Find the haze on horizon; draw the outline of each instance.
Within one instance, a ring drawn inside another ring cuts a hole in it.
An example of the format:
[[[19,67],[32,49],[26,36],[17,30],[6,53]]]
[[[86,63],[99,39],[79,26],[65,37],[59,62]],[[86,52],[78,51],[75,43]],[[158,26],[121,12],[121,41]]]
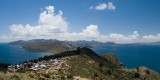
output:
[[[104,42],[110,41],[118,43],[124,43],[147,42],[151,42],[160,41],[160,22],[159,24],[160,18],[160,1],[156,0],[129,0],[119,1],[121,0],[100,0],[102,1],[96,0],[79,0],[75,1],[67,0],[36,0],[32,1],[24,0],[16,0],[12,1],[6,0],[2,0],[0,3],[0,11],[1,9],[0,16],[0,42],[5,42],[19,40],[42,39],[50,39],[67,40],[72,41],[81,40],[85,40],[89,41],[93,40],[97,41]]]

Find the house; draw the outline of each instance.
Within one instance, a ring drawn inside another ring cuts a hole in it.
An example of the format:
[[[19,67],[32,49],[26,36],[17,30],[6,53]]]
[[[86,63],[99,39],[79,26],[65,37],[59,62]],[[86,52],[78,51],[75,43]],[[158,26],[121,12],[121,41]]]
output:
[[[54,59],[52,64],[57,65],[60,63],[60,60]]]
[[[40,68],[47,68],[47,66],[43,64],[39,65]]]

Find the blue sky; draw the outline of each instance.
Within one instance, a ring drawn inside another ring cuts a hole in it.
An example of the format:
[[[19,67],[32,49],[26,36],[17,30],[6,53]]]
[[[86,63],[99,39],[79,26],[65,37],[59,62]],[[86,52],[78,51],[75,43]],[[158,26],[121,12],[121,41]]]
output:
[[[27,38],[31,39],[36,36],[41,36],[36,38],[45,38],[41,35],[31,35],[31,31],[24,33],[24,35],[18,35],[22,33],[22,32],[17,33],[15,29],[23,31],[30,30],[30,29],[26,29],[26,24],[30,24],[31,30],[33,31],[32,28],[40,26],[44,28],[41,24],[46,25],[46,22],[40,21],[42,22],[39,22],[40,18],[40,14],[47,10],[46,7],[49,6],[53,6],[54,8],[54,12],[55,16],[59,14],[59,10],[63,11],[62,20],[62,24],[64,20],[67,24],[65,26],[65,22],[61,27],[61,22],[58,23],[54,26],[60,26],[60,27],[56,27],[52,28],[52,35],[51,34],[47,34],[48,37],[52,36],[57,34],[57,32],[54,34],[55,30],[59,29],[60,33],[64,33],[62,34],[58,34],[59,35],[69,34],[65,36],[74,37],[81,36],[81,38],[75,38],[71,39],[64,37],[55,37],[57,36],[52,37],[53,39],[68,40],[95,40],[104,42],[109,41],[121,42],[123,43],[127,41],[128,42],[136,42],[159,41],[160,39],[160,21],[160,8],[160,1],[158,0],[122,0],[124,1],[118,0],[1,0],[0,3],[0,37],[1,41],[10,41],[11,36],[13,40],[13,34],[15,38],[15,40],[23,39],[27,39]],[[54,21],[53,22],[47,23],[47,25],[52,26],[53,26]],[[17,29],[18,24],[21,24],[23,28],[19,29],[20,28]],[[14,23],[15,24],[14,29],[15,30],[11,29],[11,25],[12,27]],[[87,33],[90,35],[88,36],[84,35],[83,33]],[[67,28],[66,29],[68,30],[61,30],[61,28]],[[113,5],[109,6],[109,4],[110,3]],[[46,27],[50,29],[52,27]],[[52,19],[50,20],[56,20],[57,18],[56,19]],[[39,34],[37,30],[35,32],[37,31],[37,34]],[[103,6],[101,5],[104,4]]]

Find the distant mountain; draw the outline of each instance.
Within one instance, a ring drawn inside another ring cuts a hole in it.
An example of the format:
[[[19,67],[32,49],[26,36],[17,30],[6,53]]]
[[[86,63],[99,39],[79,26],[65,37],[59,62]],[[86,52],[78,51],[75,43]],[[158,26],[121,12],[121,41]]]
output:
[[[108,42],[104,43],[96,41],[87,41],[83,40],[75,41],[61,41],[57,40],[53,39],[55,40],[49,39],[50,40],[40,39],[35,39],[26,41],[21,40],[8,43],[14,45],[19,45],[23,47],[23,48],[27,50],[40,51],[44,51],[58,53],[67,51],[74,50],[79,47],[86,47],[91,48],[98,45],[113,45],[117,44],[113,42]]]
[[[92,40],[92,41],[78,40],[80,41],[71,41],[71,44],[73,44],[78,47],[87,47],[91,48],[98,45],[105,45],[105,43],[100,42]]]
[[[27,41],[18,40],[20,41],[11,42],[8,44],[15,45],[19,45],[23,47],[24,49],[34,51],[41,51],[48,52],[59,53],[67,51],[73,50],[77,49],[75,48],[77,47],[67,42],[64,41],[54,40],[49,39],[51,40],[39,39],[36,39]]]
[[[116,45],[116,43],[114,42],[106,42],[105,45]]]
[[[3,73],[5,72],[0,72],[0,79],[3,80],[156,80],[160,79],[160,74],[148,68],[143,66],[130,69],[127,68],[123,66],[119,60],[117,59],[115,55],[111,54],[107,54],[99,55],[92,51],[91,49],[87,48],[78,48],[78,49],[73,51],[69,51],[53,55],[47,56],[34,60],[32,60],[27,63],[25,62],[19,65],[24,65],[31,64],[29,65],[37,64],[43,62],[45,62],[56,59],[60,60],[60,64],[58,65],[48,67],[48,68],[36,71],[27,71],[23,70],[15,72],[9,72]]]
[[[14,45],[18,45],[22,46],[22,45],[26,44],[26,41],[20,40],[12,42],[10,42],[8,43]]]

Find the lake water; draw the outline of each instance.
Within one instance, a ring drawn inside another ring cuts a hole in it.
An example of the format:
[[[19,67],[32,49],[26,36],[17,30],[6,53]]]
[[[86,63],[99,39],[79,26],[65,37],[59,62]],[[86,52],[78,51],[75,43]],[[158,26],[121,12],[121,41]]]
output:
[[[118,58],[126,67],[131,68],[139,66],[145,66],[150,68],[160,73],[160,45],[112,45],[108,46],[98,46],[94,48],[91,49],[93,50],[97,53],[99,54],[108,53],[114,53]]]
[[[46,55],[52,55],[53,53],[42,52],[38,52],[28,51],[19,46],[12,45],[0,43],[0,63],[1,63],[16,64],[20,62],[20,61],[23,62],[23,61],[35,59]]]
[[[139,66],[146,66],[160,73],[160,45],[111,45],[109,46],[98,46],[91,49],[95,51],[95,52],[99,54],[108,53],[114,53],[118,58],[126,67],[131,68]],[[16,64],[23,61],[30,60],[41,57],[47,55],[51,55],[54,53],[40,52],[36,52],[28,51],[24,49],[23,49],[19,46],[11,45],[0,43],[0,63]]]

